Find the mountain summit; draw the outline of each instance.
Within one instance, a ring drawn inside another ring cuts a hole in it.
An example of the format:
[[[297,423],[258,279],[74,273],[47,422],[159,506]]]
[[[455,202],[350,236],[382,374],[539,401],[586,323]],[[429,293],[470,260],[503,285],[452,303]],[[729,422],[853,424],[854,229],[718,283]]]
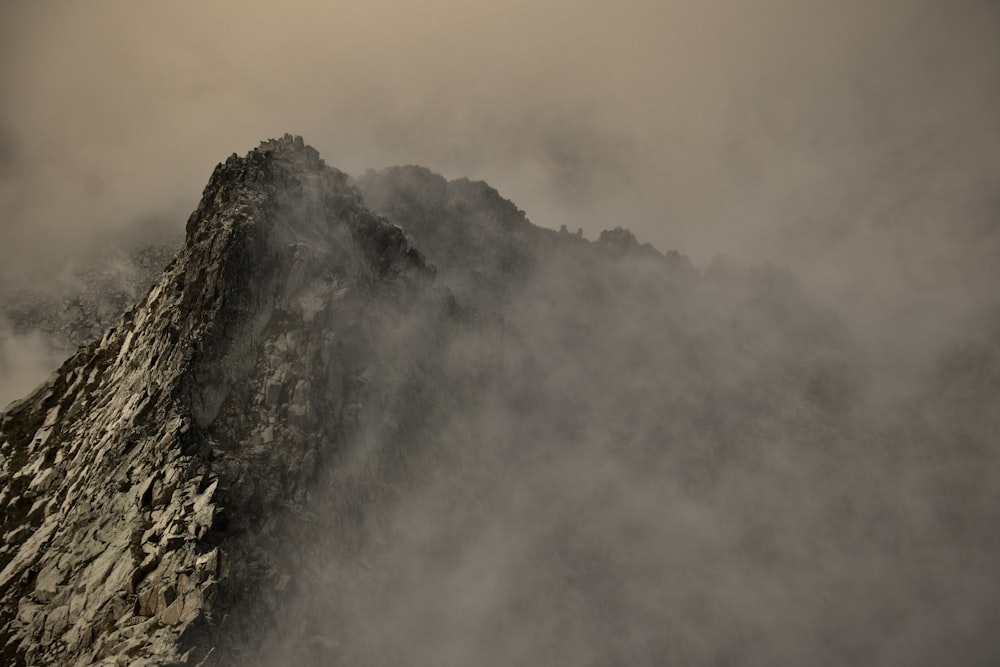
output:
[[[363,356],[353,351],[364,342],[364,311],[374,303],[406,300],[430,283],[434,275],[398,228],[367,211],[345,175],[324,165],[315,150],[288,136],[218,165],[187,226],[186,245],[150,292],[100,339],[78,352],[39,390],[5,411],[1,433],[4,488],[0,500],[3,535],[0,580],[4,664],[164,663],[211,652],[203,639],[209,627],[224,620],[214,611],[229,581],[238,589],[246,575],[231,569],[235,553],[221,546],[226,525],[244,526],[250,505],[268,508],[300,498],[326,441],[336,441],[351,419]]]
[[[996,654],[991,626],[1000,595],[966,595],[985,581],[995,590],[997,506],[988,481],[990,414],[960,398],[994,376],[988,364],[942,365],[939,387],[905,404],[875,404],[862,355],[837,317],[812,299],[787,272],[770,268],[697,270],[676,250],[663,254],[617,225],[593,243],[569,231],[541,229],[486,183],[445,179],[419,166],[394,167],[352,179],[326,164],[300,137],[285,136],[217,166],[186,228],[186,243],[146,296],[28,397],[7,407],[0,425],[0,663],[16,665],[573,665],[937,663]],[[940,467],[942,442],[963,447],[968,459]]]

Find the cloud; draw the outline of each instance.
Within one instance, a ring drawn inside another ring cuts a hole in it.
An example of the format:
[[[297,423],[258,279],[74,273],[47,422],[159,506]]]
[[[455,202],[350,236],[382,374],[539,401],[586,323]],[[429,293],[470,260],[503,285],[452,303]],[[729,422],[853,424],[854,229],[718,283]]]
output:
[[[416,6],[385,1],[360,5],[297,3],[279,8],[261,3],[149,7],[102,1],[85,7],[7,6],[2,82],[5,92],[4,125],[15,131],[22,149],[15,176],[27,205],[3,224],[15,246],[45,252],[53,242],[34,239],[43,230],[85,239],[96,228],[117,228],[144,216],[170,214],[181,223],[216,160],[287,130],[301,133],[334,164],[353,172],[389,164],[420,163],[450,175],[487,179],[542,224],[583,226],[593,236],[604,227],[624,223],[661,248],[676,247],[705,261],[717,251],[787,259],[798,252],[811,257],[828,251],[817,225],[847,224],[877,196],[902,193],[916,178],[893,164],[906,151],[906,165],[923,165],[931,181],[945,177],[928,146],[957,143],[947,170],[980,174],[997,144],[996,13],[988,3],[903,1],[830,3],[769,0],[763,3],[629,2],[611,6],[594,2],[506,3],[501,7],[441,0]]]
[[[29,332],[25,334],[14,333],[5,322],[0,322],[0,412],[10,403],[23,397],[40,384],[57,368],[68,353],[65,347],[37,332]]]
[[[1000,39],[1000,10],[986,0],[961,0],[944,5],[930,0],[707,2],[508,2],[500,6],[441,0],[416,4],[385,0],[361,4],[293,2],[280,8],[264,2],[149,6],[103,0],[85,6],[6,3],[0,10],[0,92],[0,280],[46,282],[68,262],[120,240],[181,230],[215,162],[287,130],[303,134],[334,165],[356,174],[389,164],[422,163],[446,175],[486,179],[542,226],[583,228],[589,238],[621,224],[664,251],[675,247],[705,267],[716,253],[789,265],[816,295],[839,309],[870,347],[874,362],[916,368],[928,347],[943,347],[996,300],[999,201],[995,194],[1000,175]]]
[[[216,162],[288,130],[303,135],[333,165],[353,173],[390,164],[421,163],[447,175],[486,179],[542,226],[583,228],[589,238],[621,224],[663,250],[677,248],[705,267],[715,252],[791,265],[809,296],[835,312],[874,378],[866,408],[878,414],[902,395],[941,402],[932,376],[950,349],[987,334],[996,303],[1000,162],[1000,10],[988,0],[844,0],[533,2],[238,2],[144,4],[95,0],[84,4],[2,3],[0,18],[0,272],[47,282],[70,258],[165,227],[180,230]],[[600,657],[586,630],[639,635],[571,595],[590,558],[602,572],[630,574],[614,611],[677,622],[676,654],[740,662],[741,647],[754,646],[760,663],[801,664],[802,635],[813,631],[844,662],[853,662],[843,636],[866,640],[861,653],[903,663],[954,657],[912,653],[933,643],[959,650],[962,637],[988,637],[975,625],[996,607],[992,564],[981,562],[975,536],[966,533],[996,485],[974,473],[997,469],[989,452],[936,466],[941,450],[888,449],[866,429],[840,457],[795,460],[776,437],[776,454],[725,461],[711,437],[693,427],[667,433],[681,443],[659,485],[625,448],[610,453],[591,443],[537,460],[516,459],[522,441],[545,442],[549,425],[542,412],[525,425],[519,403],[490,407],[485,398],[448,424],[437,424],[455,460],[469,433],[491,433],[519,486],[484,487],[480,505],[464,506],[475,487],[431,458],[409,506],[387,516],[399,550],[364,552],[388,568],[369,575],[362,559],[325,574],[370,595],[345,601],[359,649],[392,659],[421,644],[429,654],[449,648],[448,623],[467,631],[448,659],[462,665],[488,647],[515,664],[543,655],[550,630],[581,651],[575,665]],[[748,363],[740,345],[759,345],[779,362],[806,354],[784,346],[787,321],[764,332],[754,328],[761,311],[722,288],[704,295],[715,324],[687,330],[692,339],[748,321],[748,340],[708,341],[710,380],[730,389],[729,402],[702,401],[706,377],[686,368],[688,347],[657,348],[664,321],[645,319],[642,299],[611,307],[599,340],[617,340],[626,329],[653,357],[646,384],[626,387],[640,397],[666,385],[671,408],[700,423],[763,439],[740,424],[740,415],[768,435],[788,414],[755,423],[751,379],[773,367]],[[58,364],[58,355],[40,333],[0,335],[0,401],[22,395]],[[561,361],[558,345],[535,349],[553,397],[585,385],[583,369]],[[965,443],[954,413],[891,415],[948,443]],[[582,407],[599,407],[590,425],[624,428],[605,396],[585,395]],[[432,552],[442,533],[460,545],[451,555]],[[598,361],[632,351],[623,345],[596,348]],[[557,538],[565,538],[574,567],[560,567]],[[526,331],[541,336],[552,332],[523,312]],[[780,396],[793,416],[803,397],[791,390]],[[490,448],[472,455],[490,477]],[[663,648],[663,637],[631,636],[641,645]],[[571,311],[581,300],[565,300],[565,322],[579,324]],[[557,406],[565,424],[574,418],[571,404]],[[491,628],[497,608],[510,625]],[[914,555],[901,569],[892,554]],[[818,377],[816,391],[837,391]],[[907,444],[905,428],[890,442]],[[699,497],[698,482],[716,490]]]

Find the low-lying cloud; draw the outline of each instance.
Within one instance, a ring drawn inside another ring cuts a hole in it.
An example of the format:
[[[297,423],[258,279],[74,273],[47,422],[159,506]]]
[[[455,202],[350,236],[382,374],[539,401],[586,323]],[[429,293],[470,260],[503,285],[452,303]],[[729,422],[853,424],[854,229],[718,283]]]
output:
[[[632,664],[646,662],[815,663],[817,645],[832,663],[986,661],[993,647],[982,623],[997,614],[993,541],[997,467],[984,400],[996,395],[987,370],[996,330],[1000,206],[1000,11],[988,0],[694,2],[513,2],[476,5],[444,0],[416,4],[381,0],[367,3],[224,3],[150,6],[119,2],[3,4],[0,23],[0,280],[55,285],[66,261],[99,246],[181,229],[215,163],[287,130],[303,135],[331,164],[355,174],[388,164],[424,164],[447,175],[486,179],[542,226],[582,228],[588,238],[620,224],[663,250],[677,248],[706,268],[715,253],[790,266],[812,306],[832,312],[860,379],[839,378],[836,362],[806,391],[794,363],[815,364],[816,335],[806,350],[784,346],[795,315],[761,325],[762,302],[742,302],[737,286],[705,287],[705,326],[677,325],[692,340],[743,325],[752,337],[702,342],[716,357],[688,356],[698,345],[659,348],[658,331],[679,314],[649,319],[642,298],[607,307],[603,340],[636,342],[654,361],[638,379],[596,365],[629,396],[662,396],[677,432],[636,434],[608,395],[582,392],[584,371],[562,359],[550,322],[522,311],[523,327],[540,341],[523,363],[547,389],[482,395],[451,422],[434,424],[444,444],[410,488],[409,505],[377,513],[393,543],[344,562],[318,552],[312,568],[350,593],[332,606],[343,626],[313,633],[321,655],[326,635],[356,630],[349,648],[373,663],[496,664],[545,663],[552,636],[569,664],[599,664],[611,656]],[[0,405],[24,393],[58,364],[58,348],[40,333],[0,333]],[[858,412],[827,423],[801,403],[814,392],[830,403],[842,391]],[[604,584],[574,580],[591,572],[622,576],[620,591],[583,600],[573,596]],[[638,454],[652,442],[680,443],[651,471]],[[570,447],[574,410],[603,435]],[[535,460],[517,460],[515,445],[553,440],[560,445]],[[630,617],[674,623],[675,637],[647,635]],[[581,297],[564,302],[562,324],[577,323],[592,303]],[[532,412],[514,399],[527,395],[557,401],[552,412]],[[313,603],[293,600],[291,622],[308,626]],[[629,347],[591,350],[627,362]],[[463,460],[462,443],[492,433]],[[803,439],[831,447],[802,452],[794,446]],[[493,479],[518,480],[513,486],[475,485]],[[546,282],[555,294],[580,287]],[[566,432],[550,433],[552,413]],[[481,493],[462,516],[464,498]]]
[[[0,405],[0,409],[5,408],[11,402],[24,397],[57,368],[68,355],[69,351],[58,341],[52,339],[37,331],[32,331],[22,334],[16,333],[4,322],[0,320]]]

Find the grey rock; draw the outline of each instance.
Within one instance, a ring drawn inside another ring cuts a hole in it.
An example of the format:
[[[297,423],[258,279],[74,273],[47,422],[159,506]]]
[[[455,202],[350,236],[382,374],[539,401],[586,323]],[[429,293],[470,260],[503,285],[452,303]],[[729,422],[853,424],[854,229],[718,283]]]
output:
[[[351,352],[327,348],[329,338],[297,331],[295,321],[327,320],[346,334],[368,302],[423,289],[432,275],[398,229],[367,211],[345,175],[323,165],[314,149],[287,135],[218,166],[188,223],[186,246],[141,302],[112,324],[101,338],[81,349],[41,388],[2,415],[3,474],[12,478],[2,497],[5,550],[0,557],[0,640],[3,664],[129,664],[198,663],[214,652],[211,629],[226,617],[212,613],[219,592],[251,591],[263,583],[245,568],[231,570],[226,563],[259,546],[226,536],[230,521],[246,527],[256,519],[243,508],[305,501],[302,486],[314,472],[317,441],[336,439],[341,427],[334,421],[315,434],[283,435],[294,459],[279,450],[243,451],[244,442],[274,443],[279,422],[300,430],[309,425],[316,398],[330,382],[343,387],[351,364],[340,364],[340,374],[313,368],[309,360],[321,354],[337,357]],[[264,396],[253,414],[241,413],[246,395]],[[334,285],[356,289],[358,299],[334,299]],[[25,516],[14,509],[33,498],[37,499]],[[90,312],[78,316],[104,326]],[[288,406],[279,405],[283,391],[291,398]]]

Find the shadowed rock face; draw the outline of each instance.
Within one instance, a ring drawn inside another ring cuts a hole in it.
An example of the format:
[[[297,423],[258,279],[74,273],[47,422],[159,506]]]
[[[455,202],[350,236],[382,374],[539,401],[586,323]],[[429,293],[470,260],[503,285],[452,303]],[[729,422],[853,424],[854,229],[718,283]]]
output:
[[[483,303],[492,300],[504,301],[534,276],[539,266],[550,263],[554,254],[567,252],[627,255],[633,258],[664,259],[675,269],[691,269],[689,260],[674,251],[668,252],[666,258],[648,243],[640,245],[633,235],[620,227],[602,233],[596,246],[564,230],[558,232],[531,224],[523,212],[486,183],[462,178],[449,181],[425,168],[410,165],[369,172],[357,179],[356,184],[371,209],[404,228],[417,247],[425,250],[429,261],[439,268],[439,279],[449,287],[460,301]]]
[[[367,317],[382,303],[412,303],[433,275],[399,230],[366,210],[342,173],[324,166],[314,150],[287,136],[218,166],[188,224],[186,246],[148,294],[98,341],[71,357],[42,388],[4,413],[1,434],[4,488],[0,496],[3,663],[22,664],[156,663],[199,659],[211,653],[210,633],[228,617],[218,603],[240,595],[266,573],[266,556],[246,567],[246,539],[229,548],[221,531],[238,536],[257,529],[283,505],[302,506],[306,483],[314,473],[321,450],[334,451],[357,416],[352,412],[365,358]],[[267,529],[251,548],[263,550]]]
[[[144,298],[26,399],[9,407],[0,424],[0,663],[4,664],[383,665],[939,664],[960,655],[977,665],[997,647],[987,620],[996,616],[998,495],[990,440],[997,418],[984,399],[1000,387],[996,349],[988,337],[942,361],[937,378],[904,404],[872,401],[870,378],[845,330],[782,270],[720,267],[701,273],[675,251],[662,254],[618,226],[595,241],[538,227],[485,183],[449,181],[421,167],[395,167],[350,181],[298,138],[287,135],[218,166],[187,225],[185,246]],[[947,458],[958,445],[965,459]]]

